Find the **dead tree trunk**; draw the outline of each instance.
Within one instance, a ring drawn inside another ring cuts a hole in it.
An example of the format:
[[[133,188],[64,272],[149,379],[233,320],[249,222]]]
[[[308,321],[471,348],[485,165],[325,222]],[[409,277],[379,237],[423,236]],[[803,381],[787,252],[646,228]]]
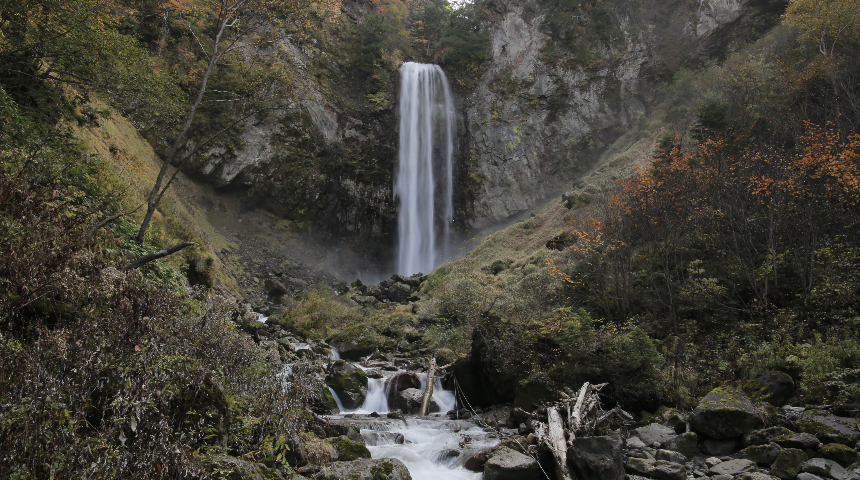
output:
[[[435,358],[431,358],[428,371],[426,388],[422,396],[421,404],[419,412],[419,416],[426,416],[429,412],[430,400],[431,402],[433,391],[433,386],[435,379],[436,362]]]
[[[572,476],[568,467],[566,454],[567,444],[565,439],[563,423],[562,417],[556,408],[550,408],[547,410],[548,416],[548,424],[546,440],[546,444],[552,453],[556,463],[556,470],[557,478],[561,480],[572,480]],[[571,437],[573,437],[573,432],[571,431]]]
[[[193,242],[182,242],[171,247],[147,254],[140,257],[133,262],[122,269],[123,271],[127,271],[138,268],[154,260],[168,256],[194,244]]]

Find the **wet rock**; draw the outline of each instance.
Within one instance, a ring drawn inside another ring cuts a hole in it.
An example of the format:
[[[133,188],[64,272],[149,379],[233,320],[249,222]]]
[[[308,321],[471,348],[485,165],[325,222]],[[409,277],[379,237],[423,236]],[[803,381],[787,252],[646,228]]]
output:
[[[691,425],[698,431],[713,439],[722,440],[741,436],[745,433],[759,428],[763,423],[750,400],[742,394],[728,387],[718,387],[707,394],[694,411],[690,419]]]
[[[463,466],[468,470],[476,472],[480,472],[483,471],[485,465],[497,448],[495,447],[482,450],[473,454],[464,462]]]
[[[416,414],[419,412],[421,403],[421,398],[423,394],[422,390],[415,388],[409,388],[400,392],[395,396],[393,404],[395,408],[399,409],[408,414]],[[429,410],[430,413],[440,412],[438,404],[431,400]]]
[[[336,414],[340,412],[335,399],[328,387],[324,387],[320,389],[320,398],[310,404],[311,410],[315,413],[323,415],[327,415]]]
[[[698,435],[694,432],[687,432],[679,435],[664,442],[663,441],[662,447],[667,450],[675,451],[687,457],[692,457],[698,452]]]
[[[769,443],[771,444],[752,446],[748,447],[740,451],[737,457],[748,459],[757,463],[758,464],[770,465],[774,463],[779,453],[782,449],[780,446],[774,443]]]
[[[738,475],[734,477],[734,480],[778,480],[777,477],[772,476],[761,472],[746,472]]]
[[[780,372],[767,372],[756,380],[752,380],[743,387],[744,392],[750,396],[754,401],[764,401],[778,407],[784,405],[788,399],[793,396],[795,388],[795,384],[792,378],[787,374]]]
[[[405,440],[402,434],[394,432],[364,431],[362,435],[366,445],[371,446],[389,445],[398,444],[403,444]]]
[[[397,394],[404,390],[412,388],[418,390],[421,386],[421,381],[417,374],[413,372],[403,372],[389,377],[385,382],[385,387],[389,404],[393,404]]]
[[[355,442],[346,436],[341,436],[328,439],[327,440],[335,450],[336,454],[336,459],[339,461],[350,461],[363,458],[371,458],[371,455],[365,444],[359,442]]]
[[[380,370],[375,368],[374,369],[370,369],[365,371],[367,378],[375,379],[379,379],[384,378],[384,376]]]
[[[450,461],[451,459],[460,457],[461,453],[458,449],[449,449],[448,450],[444,450],[437,454],[435,461],[441,463]]]
[[[639,475],[659,480],[686,480],[686,469],[683,465],[660,460],[656,460],[633,458],[628,458],[625,471],[633,475]]]
[[[702,444],[703,449],[708,455],[722,456],[731,454],[737,447],[737,441],[733,439],[723,440],[719,440],[708,438]]]
[[[325,378],[325,383],[333,389],[337,394],[345,408],[350,409],[359,408],[363,403],[367,394],[367,378],[364,372],[358,367],[343,360],[337,360],[330,366],[330,372]]]
[[[334,462],[327,465],[322,469],[317,478],[324,480],[341,480],[345,479],[356,480],[412,480],[408,470],[402,462],[396,459],[388,458],[382,459],[362,459],[346,462]]]
[[[401,410],[397,409],[397,410],[392,411],[387,414],[387,418],[395,419],[400,420],[405,420],[405,418]]]
[[[778,454],[777,458],[771,466],[771,474],[778,477],[783,480],[793,480],[800,471],[800,465],[809,458],[803,450],[789,448],[785,448]]]
[[[811,449],[817,449],[820,443],[819,439],[808,433],[792,433],[792,434],[780,436],[774,439],[773,442],[784,448]]]
[[[845,471],[836,461],[820,458],[812,458],[802,463],[799,468],[800,472],[810,473],[820,477],[838,480],[842,480],[845,475]]]
[[[816,475],[809,473],[803,472],[799,474],[798,473],[797,480],[824,480],[823,478]]]
[[[816,452],[816,456],[834,461],[838,463],[843,467],[848,467],[858,461],[858,453],[853,449],[845,445],[834,443],[829,443]]]
[[[567,458],[577,478],[587,480],[623,480],[624,474],[624,458],[622,450],[623,443],[620,437],[614,436],[600,436],[596,437],[585,437],[572,439],[567,451]]]
[[[748,472],[755,472],[759,470],[755,462],[745,459],[735,459],[733,460],[725,461],[711,467],[708,472],[711,475],[729,475],[733,476]]]
[[[496,450],[487,461],[484,467],[483,480],[533,480],[541,477],[542,474],[538,464],[533,458],[515,451],[508,448],[503,447]]]
[[[753,431],[743,436],[743,446],[749,446],[764,445],[772,442],[776,438],[783,435],[789,435],[793,433],[785,427],[772,427]]]
[[[660,445],[676,436],[674,429],[657,423],[653,423],[648,425],[634,429],[634,434],[638,437],[648,446]]]

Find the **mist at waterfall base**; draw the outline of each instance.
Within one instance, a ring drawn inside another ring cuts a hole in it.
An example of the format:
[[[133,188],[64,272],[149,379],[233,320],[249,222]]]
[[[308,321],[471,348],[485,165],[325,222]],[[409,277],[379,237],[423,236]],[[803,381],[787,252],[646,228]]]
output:
[[[451,249],[450,240],[450,229],[453,217],[452,188],[452,162],[454,150],[454,128],[455,122],[452,93],[446,76],[438,65],[407,62],[400,67],[400,88],[399,109],[400,121],[398,170],[394,186],[394,193],[400,204],[398,219],[398,250],[396,266],[397,273],[404,275],[430,272],[445,259]]]
[[[367,447],[373,458],[396,458],[405,464],[413,480],[481,480],[483,473],[470,471],[461,466],[461,460],[477,452],[498,444],[498,440],[470,421],[448,419],[443,413],[458,408],[453,391],[444,390],[438,376],[434,383],[433,401],[438,404],[442,413],[438,416],[433,415],[421,418],[408,418],[404,421],[383,418],[389,411],[386,379],[404,371],[400,370],[392,372],[383,372],[385,378],[368,378],[367,396],[362,406],[355,410],[345,410],[334,389],[330,389],[342,415],[351,413],[361,417],[366,421],[361,428],[362,435],[366,438],[379,430],[402,434],[405,441],[401,444],[383,440]],[[450,456],[450,452],[462,447],[464,438],[468,438],[468,443],[461,456]],[[418,373],[422,390],[426,388],[427,373]],[[381,419],[368,416],[372,412],[383,414]],[[356,363],[358,367],[366,371],[370,369]],[[339,358],[335,351],[331,359]]]

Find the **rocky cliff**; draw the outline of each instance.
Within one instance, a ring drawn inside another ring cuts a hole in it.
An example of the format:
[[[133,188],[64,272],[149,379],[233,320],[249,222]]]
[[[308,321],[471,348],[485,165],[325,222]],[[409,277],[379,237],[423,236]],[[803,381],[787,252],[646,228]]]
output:
[[[578,176],[592,166],[603,148],[644,117],[679,69],[696,69],[715,61],[754,37],[774,22],[783,7],[781,0],[675,0],[667,2],[540,0],[480,0],[474,5],[491,43],[490,57],[483,64],[477,81],[455,86],[459,112],[459,142],[455,223],[461,228],[479,227],[534,207],[543,199],[576,182]],[[279,55],[297,79],[295,94],[269,115],[245,120],[236,136],[206,150],[188,166],[188,172],[219,188],[238,189],[247,207],[259,205],[301,227],[330,234],[391,243],[396,226],[396,206],[391,187],[397,147],[397,121],[394,98],[396,75],[387,80],[388,101],[375,102],[355,84],[365,82],[345,49],[371,9],[367,1],[344,2],[339,20],[340,40],[334,41],[318,31],[318,37],[300,42],[282,34],[268,55]]]

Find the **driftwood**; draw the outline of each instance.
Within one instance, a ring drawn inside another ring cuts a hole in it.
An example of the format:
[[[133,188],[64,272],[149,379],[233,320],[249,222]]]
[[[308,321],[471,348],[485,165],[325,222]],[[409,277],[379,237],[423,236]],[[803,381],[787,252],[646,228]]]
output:
[[[608,384],[593,385],[587,382],[576,393],[566,388],[560,401],[546,407],[547,417],[547,423],[536,420],[530,420],[529,424],[534,430],[539,445],[550,451],[553,455],[556,465],[556,476],[561,480],[573,480],[567,462],[566,448],[577,435],[589,435],[600,424],[614,416],[625,422],[632,421],[633,417],[618,406],[605,413],[601,410],[598,392]],[[564,412],[568,415],[566,425],[563,417]]]
[[[168,256],[194,244],[193,242],[182,242],[171,247],[147,254],[140,257],[133,262],[122,269],[123,271],[127,271],[138,268],[143,265],[157,259]]]

